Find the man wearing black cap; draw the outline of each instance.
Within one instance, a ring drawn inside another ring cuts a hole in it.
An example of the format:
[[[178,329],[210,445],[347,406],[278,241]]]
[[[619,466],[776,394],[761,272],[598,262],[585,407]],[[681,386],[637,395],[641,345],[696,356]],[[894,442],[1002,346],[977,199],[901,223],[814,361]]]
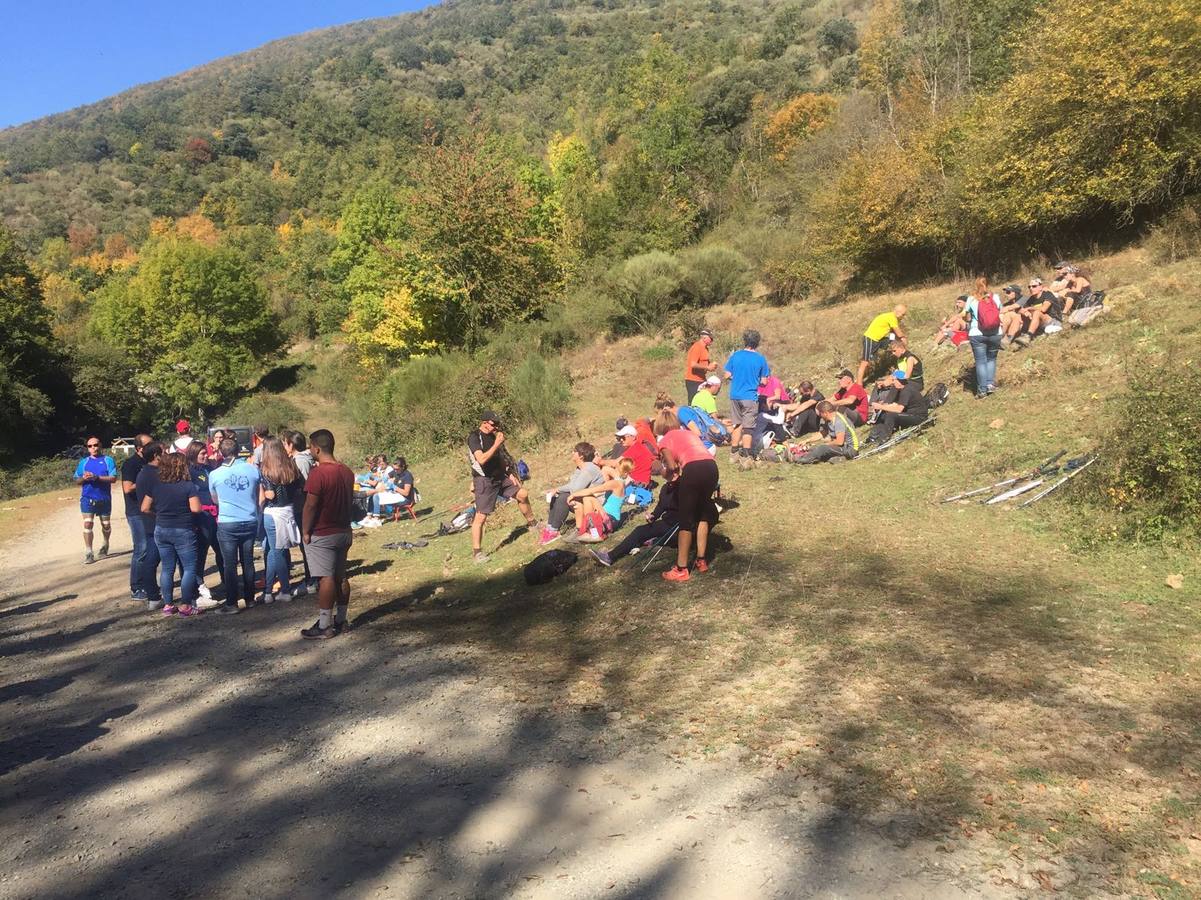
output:
[[[685,385],[687,397],[687,405],[691,405],[694,396],[710,374],[716,371],[717,365],[709,358],[709,348],[713,340],[712,332],[704,328],[699,334],[698,338],[691,346],[687,354],[685,374]]]
[[[528,498],[528,492],[523,488],[514,463],[504,444],[506,436],[500,428],[499,416],[493,411],[487,410],[480,414],[480,427],[468,437],[467,442],[473,474],[473,490],[476,512],[471,525],[473,560],[480,563],[487,562],[488,556],[481,550],[484,525],[488,516],[493,512],[499,499],[516,500],[530,529],[537,525]]]

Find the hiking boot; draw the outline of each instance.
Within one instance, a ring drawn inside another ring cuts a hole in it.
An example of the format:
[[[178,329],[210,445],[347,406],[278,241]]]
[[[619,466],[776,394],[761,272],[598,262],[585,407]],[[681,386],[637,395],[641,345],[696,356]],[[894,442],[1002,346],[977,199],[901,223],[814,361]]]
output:
[[[597,561],[597,562],[606,567],[612,566],[612,559],[607,551],[591,549],[589,551]]]
[[[539,537],[538,542],[540,546],[545,546],[559,539],[560,537],[560,532],[552,529],[548,526],[543,528]]]
[[[673,566],[672,568],[662,573],[662,578],[667,581],[676,582],[682,582],[690,579],[690,574],[687,568],[681,568],[677,566]]]
[[[698,573],[704,574],[710,572],[710,565],[704,558],[697,558],[695,562],[695,568]]]
[[[477,564],[484,564],[490,561],[489,555],[481,551],[475,551],[472,555],[472,561]]]
[[[578,543],[580,540],[580,533],[573,527],[561,533],[561,537],[564,543]]]
[[[1005,350],[1010,349],[1013,339],[1007,335],[1002,338],[1000,345],[1000,349]]]
[[[1023,348],[1028,347],[1032,342],[1032,337],[1028,334],[1022,334],[1017,337],[1015,341],[1016,344]]]
[[[85,553],[84,564],[89,565],[94,563],[95,559],[94,555],[92,551],[88,551]]]
[[[320,628],[319,620],[310,627],[300,631],[302,638],[312,640],[325,640],[334,638],[340,633],[333,624],[325,628]]]

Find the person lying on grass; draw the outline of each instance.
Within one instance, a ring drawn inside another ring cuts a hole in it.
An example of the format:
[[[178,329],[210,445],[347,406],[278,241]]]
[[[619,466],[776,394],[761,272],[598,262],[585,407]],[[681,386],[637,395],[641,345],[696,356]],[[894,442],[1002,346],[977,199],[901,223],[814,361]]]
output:
[[[646,514],[644,523],[637,526],[618,544],[610,551],[589,549],[593,556],[600,565],[609,566],[632,553],[635,549],[651,543],[673,547],[677,547],[677,536],[680,523],[678,507],[678,480],[664,484],[655,508]],[[719,513],[716,505],[711,498],[702,508],[700,514],[710,533],[718,523]]]

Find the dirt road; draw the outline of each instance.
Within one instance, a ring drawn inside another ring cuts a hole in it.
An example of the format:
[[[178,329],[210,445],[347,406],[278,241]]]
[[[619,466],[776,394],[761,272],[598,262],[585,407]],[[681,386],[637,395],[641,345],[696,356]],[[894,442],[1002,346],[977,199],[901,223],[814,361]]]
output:
[[[904,822],[866,827],[820,801],[812,785],[758,770],[735,758],[684,759],[602,709],[567,719],[530,706],[487,675],[475,650],[362,626],[334,641],[310,645],[296,635],[313,617],[311,597],[226,618],[166,619],[127,599],[128,531],[116,516],[113,557],[84,568],[74,499],[39,498],[48,510],[27,533],[0,545],[0,898],[245,896],[256,897],[947,897],[997,895],[987,882],[959,871],[970,861],[920,844],[902,845]]]

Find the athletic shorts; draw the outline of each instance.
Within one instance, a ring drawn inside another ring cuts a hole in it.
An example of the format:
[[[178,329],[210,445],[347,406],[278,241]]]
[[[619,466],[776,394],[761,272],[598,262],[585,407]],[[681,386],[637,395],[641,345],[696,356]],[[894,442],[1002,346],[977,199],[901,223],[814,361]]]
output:
[[[862,339],[862,361],[869,362],[873,360],[877,352],[882,345],[887,342],[887,338],[877,341],[870,338],[865,335]]]
[[[735,400],[731,399],[731,417],[736,425],[746,429],[752,429],[756,428],[759,409],[758,400]]]
[[[97,515],[103,517],[111,517],[112,505],[111,500],[97,500],[81,498],[80,503],[80,509],[82,514],[87,515]]]
[[[521,489],[512,479],[506,476],[503,481],[498,482],[485,476],[473,476],[473,491],[477,513],[489,516],[495,509],[499,499],[512,500]]]
[[[326,535],[314,536],[304,549],[310,572],[313,577],[335,577],[340,579],[346,576],[348,552],[352,542],[352,534],[348,531]]]

